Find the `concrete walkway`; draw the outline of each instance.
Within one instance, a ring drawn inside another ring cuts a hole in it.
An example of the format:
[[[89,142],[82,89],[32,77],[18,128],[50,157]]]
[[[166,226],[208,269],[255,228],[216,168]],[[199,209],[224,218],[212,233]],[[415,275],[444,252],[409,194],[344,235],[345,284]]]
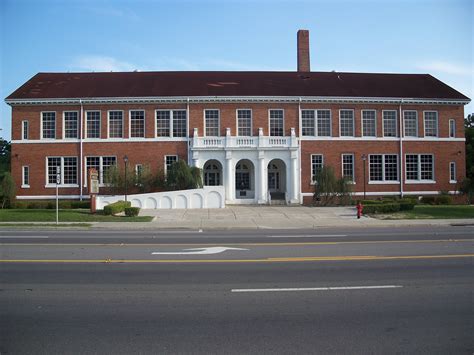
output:
[[[324,227],[369,227],[427,225],[474,224],[474,219],[440,220],[382,220],[366,217],[357,220],[355,207],[312,207],[298,206],[294,207],[282,206],[228,206],[223,209],[185,209],[163,210],[141,210],[140,216],[154,216],[153,222],[147,223],[109,223],[105,222],[94,224],[94,228],[135,229],[201,229],[205,230],[214,229],[314,229]]]

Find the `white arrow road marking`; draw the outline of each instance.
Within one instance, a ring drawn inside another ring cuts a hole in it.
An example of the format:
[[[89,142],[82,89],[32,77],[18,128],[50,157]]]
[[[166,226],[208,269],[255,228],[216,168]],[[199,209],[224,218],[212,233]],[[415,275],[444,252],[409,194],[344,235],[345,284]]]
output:
[[[242,248],[222,247],[210,247],[206,248],[196,248],[184,249],[183,251],[177,252],[153,252],[150,254],[155,255],[193,255],[214,254],[221,253],[227,250],[249,250],[247,249]]]

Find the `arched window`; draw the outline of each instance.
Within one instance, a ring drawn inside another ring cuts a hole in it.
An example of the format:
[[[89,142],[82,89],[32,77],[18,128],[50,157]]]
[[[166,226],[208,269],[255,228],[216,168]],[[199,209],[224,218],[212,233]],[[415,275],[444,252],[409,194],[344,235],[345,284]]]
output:
[[[244,163],[238,163],[236,167],[236,175],[235,173],[236,181],[236,189],[241,190],[250,190],[250,176],[249,167]]]
[[[208,162],[204,167],[204,185],[207,186],[217,186],[221,184],[221,180],[220,178],[221,174],[221,170],[219,166],[219,165],[214,162]]]

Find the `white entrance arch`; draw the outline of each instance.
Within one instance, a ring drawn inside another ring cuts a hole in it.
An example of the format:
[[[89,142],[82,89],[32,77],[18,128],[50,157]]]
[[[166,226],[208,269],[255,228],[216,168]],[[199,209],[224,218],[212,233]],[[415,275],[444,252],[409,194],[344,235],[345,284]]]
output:
[[[235,195],[236,199],[255,199],[255,168],[253,162],[247,159],[240,159],[235,166],[235,187],[236,191]]]

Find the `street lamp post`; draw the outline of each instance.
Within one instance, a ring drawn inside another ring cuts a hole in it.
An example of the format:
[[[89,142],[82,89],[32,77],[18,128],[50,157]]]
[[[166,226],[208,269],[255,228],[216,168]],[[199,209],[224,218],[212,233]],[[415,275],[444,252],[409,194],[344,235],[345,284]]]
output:
[[[125,200],[127,203],[127,171],[128,157],[126,154],[123,158],[125,166]]]
[[[368,155],[364,154],[361,156],[363,163],[363,187],[364,201],[366,198],[366,164],[367,156]]]

